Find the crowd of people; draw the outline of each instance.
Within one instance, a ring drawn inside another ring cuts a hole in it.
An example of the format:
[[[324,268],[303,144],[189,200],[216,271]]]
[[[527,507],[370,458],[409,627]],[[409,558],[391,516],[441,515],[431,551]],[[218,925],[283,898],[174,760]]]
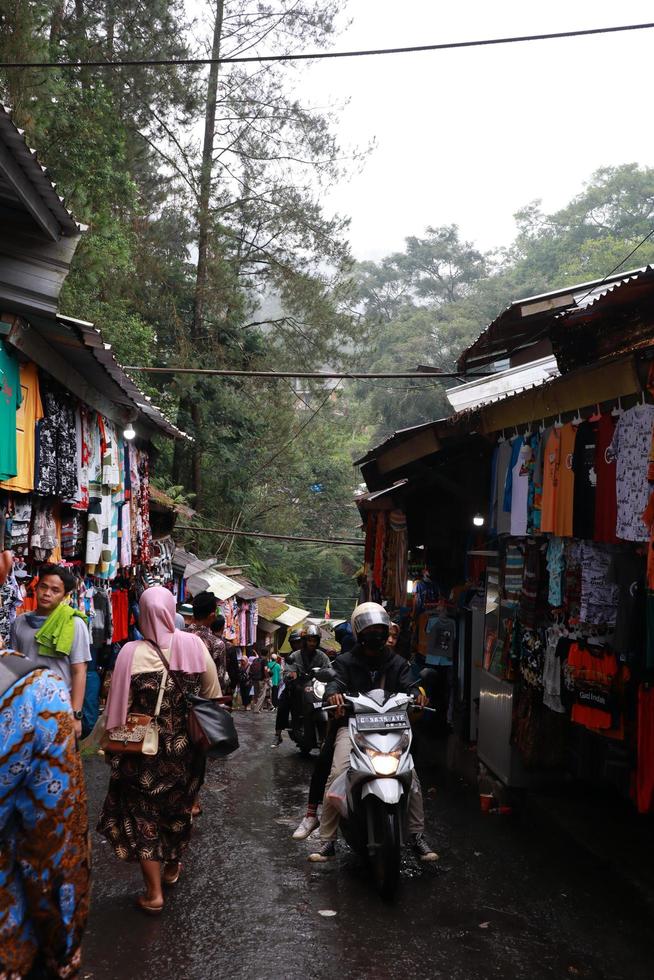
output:
[[[291,654],[285,659],[250,647],[244,652],[224,640],[224,622],[213,595],[205,592],[194,597],[191,622],[181,621],[172,592],[156,584],[144,591],[139,602],[136,639],[123,645],[115,662],[106,704],[88,744],[105,746],[109,785],[96,827],[119,859],[138,863],[145,884],[136,906],[147,915],[161,915],[168,890],[182,876],[182,856],[201,808],[201,793],[207,757],[189,735],[188,698],[216,699],[238,711],[275,711],[275,747],[292,721],[294,687],[315,668],[332,667],[333,673],[324,695],[336,715],[321,746],[310,783],[307,810],[292,837],[303,840],[320,827],[320,847],[308,860],[321,863],[333,856],[339,816],[327,799],[328,787],[348,765],[349,751],[342,715],[344,690],[366,691],[381,683],[388,692],[411,692],[420,704],[425,700],[405,660],[392,651],[397,633],[381,606],[374,606],[337,631],[342,653],[332,661],[320,648],[320,630],[313,626],[290,633]],[[0,977],[74,977],[79,969],[81,941],[89,906],[90,868],[86,798],[79,745],[86,666],[90,659],[88,633],[83,618],[66,601],[75,584],[65,567],[42,567],[36,589],[36,609],[17,618],[10,647],[0,653]],[[409,839],[420,860],[438,858],[425,841],[420,786],[416,779],[409,806]]]

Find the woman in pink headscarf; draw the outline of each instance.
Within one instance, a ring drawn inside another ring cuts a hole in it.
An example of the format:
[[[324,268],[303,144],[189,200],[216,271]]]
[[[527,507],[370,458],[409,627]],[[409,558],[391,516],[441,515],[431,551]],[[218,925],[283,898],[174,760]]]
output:
[[[159,746],[157,755],[116,754],[111,757],[110,783],[97,828],[112,845],[117,856],[124,860],[140,862],[146,892],[136,900],[142,911],[160,913],[164,904],[162,885],[174,885],[179,878],[181,852],[190,839],[193,804],[204,778],[205,756],[193,746],[187,734],[185,698],[168,675],[158,718]],[[128,711],[154,715],[164,668],[157,645],[187,693],[213,698],[221,695],[215,664],[199,636],[175,629],[175,599],[166,588],[155,586],[144,591],[139,604],[139,626],[144,639],[126,644],[118,654],[106,710],[108,730],[124,725]]]

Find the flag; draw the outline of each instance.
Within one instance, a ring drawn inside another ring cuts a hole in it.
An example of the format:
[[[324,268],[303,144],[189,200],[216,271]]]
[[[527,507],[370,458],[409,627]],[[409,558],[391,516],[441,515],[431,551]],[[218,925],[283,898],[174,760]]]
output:
[[[329,620],[331,617],[330,602],[329,597],[326,602],[325,612],[324,616],[325,620]]]

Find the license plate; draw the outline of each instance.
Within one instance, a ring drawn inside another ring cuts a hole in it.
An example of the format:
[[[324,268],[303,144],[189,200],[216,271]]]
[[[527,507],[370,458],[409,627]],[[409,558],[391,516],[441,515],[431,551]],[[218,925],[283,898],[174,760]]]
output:
[[[356,715],[357,729],[360,731],[393,731],[406,729],[410,727],[406,714],[402,713],[393,714]]]

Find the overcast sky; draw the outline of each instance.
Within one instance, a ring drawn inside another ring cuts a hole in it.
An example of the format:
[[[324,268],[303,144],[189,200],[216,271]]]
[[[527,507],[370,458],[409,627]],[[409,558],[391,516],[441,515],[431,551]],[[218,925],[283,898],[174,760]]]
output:
[[[654,30],[624,34],[510,45],[489,48],[326,61],[289,69],[298,97],[319,107],[350,100],[340,117],[338,133],[343,146],[377,144],[362,170],[323,199],[328,209],[351,217],[351,244],[356,259],[376,259],[402,247],[405,236],[422,234],[427,225],[458,223],[464,236],[485,248],[508,244],[516,231],[512,213],[537,197],[548,211],[564,205],[598,166],[634,162],[654,166],[653,128],[649,114],[654,46]],[[654,21],[654,5],[644,0],[619,5],[608,0],[549,0],[548,4],[516,0],[400,0],[348,0],[347,15],[352,21],[333,45],[341,50],[434,43]],[[206,0],[186,0],[190,8],[208,28]]]
[[[648,108],[652,85],[654,30],[633,33],[446,52],[387,56],[318,63],[303,73],[301,92],[320,105],[350,97],[339,130],[343,144],[376,140],[376,147],[360,174],[332,192],[326,204],[351,218],[351,242],[356,259],[376,258],[402,247],[404,236],[421,233],[428,224],[458,223],[464,235],[486,248],[510,242],[514,233],[513,212],[534,198],[542,198],[547,210],[563,206],[597,167],[635,161],[646,166],[654,164],[653,130]],[[458,4],[435,0],[350,0],[348,7],[353,23],[336,41],[339,49],[409,45],[653,21],[654,7],[644,0],[623,4],[598,0],[552,0],[547,4],[510,0],[459,0]]]

